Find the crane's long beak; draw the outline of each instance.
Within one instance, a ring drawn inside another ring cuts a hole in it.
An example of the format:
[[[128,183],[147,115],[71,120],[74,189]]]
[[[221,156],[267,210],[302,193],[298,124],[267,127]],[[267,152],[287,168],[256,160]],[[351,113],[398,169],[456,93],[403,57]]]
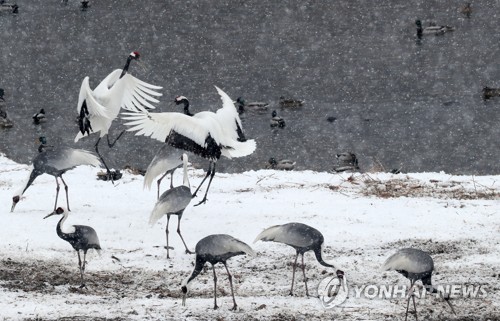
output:
[[[10,210],[11,214],[14,210],[17,203],[15,202],[12,203],[11,212]]]
[[[186,304],[186,298],[187,294],[183,294],[182,301],[182,306],[185,306]]]
[[[53,212],[44,217],[43,219],[45,219],[53,215],[57,214],[54,210]]]

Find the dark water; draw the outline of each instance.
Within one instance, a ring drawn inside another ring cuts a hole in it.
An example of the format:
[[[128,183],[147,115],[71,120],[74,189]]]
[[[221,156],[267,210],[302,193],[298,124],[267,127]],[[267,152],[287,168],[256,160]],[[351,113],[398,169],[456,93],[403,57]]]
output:
[[[20,12],[17,16],[0,14],[0,87],[5,88],[9,114],[15,123],[15,128],[0,131],[0,152],[17,161],[27,163],[36,152],[35,138],[43,134],[52,143],[92,149],[98,135],[73,143],[77,130],[75,122],[78,94],[82,79],[88,75],[94,88],[113,69],[122,68],[129,53],[137,49],[142,55],[142,65],[132,64],[130,72],[142,80],[164,87],[160,111],[174,110],[169,104],[177,94],[190,98],[192,111],[216,110],[221,104],[213,85],[221,86],[231,97],[270,102],[271,108],[267,114],[243,114],[244,128],[247,136],[256,139],[259,149],[250,156],[235,160],[221,160],[218,168],[230,172],[261,168],[271,156],[296,160],[298,169],[331,170],[336,163],[334,154],[345,151],[357,153],[363,171],[380,162],[386,169],[400,168],[404,171],[445,171],[450,173],[499,174],[500,99],[481,100],[482,86],[500,87],[500,32],[500,1],[491,0],[474,3],[470,20],[459,14],[460,1],[259,1],[130,1],[95,1],[87,12],[79,11],[79,2],[19,0]],[[101,149],[111,166],[122,167],[127,164],[145,168],[160,143],[145,137],[135,137],[129,133],[122,138],[111,151],[103,144]],[[418,42],[414,22],[419,17],[425,26],[430,21],[455,26],[457,30],[443,36],[427,36]],[[304,107],[294,110],[278,108],[278,99],[281,95],[306,100]],[[284,129],[272,130],[269,123],[271,110],[275,108],[288,124]],[[48,122],[40,126],[32,125],[31,116],[41,108],[46,108]],[[112,138],[119,133],[123,126],[117,120],[111,131]],[[337,117],[332,124],[325,119],[330,116]]]

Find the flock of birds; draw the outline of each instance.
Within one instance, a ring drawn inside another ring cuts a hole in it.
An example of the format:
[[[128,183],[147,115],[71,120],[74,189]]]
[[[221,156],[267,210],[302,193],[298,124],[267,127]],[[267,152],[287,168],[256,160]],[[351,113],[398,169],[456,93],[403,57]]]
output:
[[[189,100],[183,96],[176,97],[174,103],[183,106],[183,112],[168,112],[156,113],[151,111],[158,100],[160,87],[149,84],[134,77],[128,72],[131,62],[140,58],[139,52],[132,52],[128,57],[124,68],[113,71],[94,90],[90,88],[88,76],[83,79],[77,105],[79,129],[75,141],[99,132],[95,147],[96,154],[85,150],[66,147],[57,147],[49,145],[44,137],[40,137],[39,152],[33,160],[28,180],[13,197],[11,211],[13,211],[25,192],[37,177],[43,174],[54,175],[56,182],[56,196],[53,212],[46,216],[63,215],[56,227],[57,236],[71,244],[78,253],[81,287],[85,286],[84,277],[86,254],[89,249],[102,249],[96,231],[89,226],[77,225],[63,227],[70,210],[67,185],[62,177],[65,172],[80,165],[105,166],[109,174],[109,169],[98,149],[101,139],[105,136],[110,147],[122,136],[122,132],[110,143],[109,130],[112,123],[122,111],[121,118],[127,121],[128,130],[140,135],[149,136],[165,143],[152,160],[144,176],[144,187],[150,188],[156,177],[161,176],[157,181],[157,201],[151,213],[149,223],[154,224],[163,217],[167,215],[166,232],[167,259],[169,257],[169,221],[172,214],[178,217],[177,231],[185,247],[186,253],[192,254],[181,234],[180,223],[184,211],[208,178],[208,184],[203,199],[194,206],[205,203],[210,185],[215,173],[217,160],[222,156],[229,158],[243,157],[251,154],[256,148],[256,142],[245,137],[236,104],[245,104],[241,98],[235,102],[220,88],[215,87],[222,100],[222,107],[215,112],[204,111],[193,114],[189,109]],[[307,296],[309,296],[303,255],[311,250],[320,264],[334,270],[340,282],[344,277],[344,272],[322,258],[323,235],[319,230],[305,224],[293,222],[281,225],[272,226],[264,230],[256,237],[255,241],[271,241],[285,244],[295,248],[296,254],[292,269],[292,282],[289,294],[293,293],[298,257],[301,256],[301,267]],[[195,245],[195,269],[181,284],[184,305],[190,283],[197,277],[207,262],[213,266],[214,286],[214,309],[218,309],[217,302],[215,264],[222,263],[228,274],[233,302],[233,311],[237,308],[231,276],[226,262],[234,256],[246,254],[252,256],[256,254],[249,245],[229,235],[218,234],[205,237]],[[395,270],[410,280],[412,290],[419,279],[432,292],[437,290],[432,287],[431,278],[434,267],[432,259],[428,253],[415,249],[401,249],[386,260],[383,270]],[[208,160],[209,164],[206,175],[195,191],[191,192],[187,169],[190,152]],[[66,195],[66,208],[58,207],[59,180],[63,183]],[[175,187],[172,180],[173,171],[183,166],[183,183]],[[170,188],[160,195],[160,185],[163,178],[170,174]],[[354,154],[339,154],[338,157],[357,163]],[[44,116],[43,110],[32,117],[40,121]],[[415,302],[410,289],[406,313],[407,318],[410,298]],[[269,162],[278,167],[278,162],[273,159]],[[287,104],[298,103],[282,100]],[[83,261],[79,254],[83,250]]]

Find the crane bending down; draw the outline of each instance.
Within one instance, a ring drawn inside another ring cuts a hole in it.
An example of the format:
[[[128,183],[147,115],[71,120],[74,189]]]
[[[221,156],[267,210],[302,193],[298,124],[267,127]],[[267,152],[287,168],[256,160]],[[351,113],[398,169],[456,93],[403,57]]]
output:
[[[160,102],[153,96],[162,96],[156,91],[163,87],[151,85],[136,78],[128,73],[129,66],[132,60],[138,60],[141,55],[137,52],[132,52],[128,57],[123,70],[117,69],[111,73],[93,90],[90,88],[88,76],[84,78],[80,90],[77,108],[78,114],[79,131],[75,138],[75,142],[92,132],[100,132],[100,136],[95,144],[95,149],[106,169],[109,177],[111,178],[111,174],[109,169],[98,149],[98,146],[102,137],[107,136],[108,147],[112,148],[118,139],[124,134],[123,130],[112,143],[110,141],[108,132],[114,119],[118,116],[121,108],[131,111],[144,111],[148,108],[156,108],[150,103],[156,103]]]
[[[99,158],[90,152],[81,149],[65,148],[45,148],[39,148],[40,151],[32,161],[32,166],[29,178],[27,182],[23,186],[13,197],[13,203],[10,211],[13,212],[15,207],[20,200],[25,191],[29,188],[37,177],[43,174],[48,174],[54,176],[57,184],[56,191],[56,195],[54,207],[54,211],[56,210],[60,185],[58,179],[60,179],[64,185],[66,194],[67,206],[68,211],[70,210],[69,206],[68,187],[62,177],[65,172],[81,165],[101,166]]]
[[[177,215],[178,219],[178,224],[177,231],[185,247],[186,253],[193,254],[188,248],[182,236],[180,229],[180,222],[184,211],[192,199],[187,171],[188,156],[184,153],[182,156],[183,166],[183,185],[172,188],[163,193],[155,205],[151,214],[149,222],[151,226],[158,221],[162,216],[167,215],[166,233],[167,253],[167,258],[169,258],[169,237],[168,239],[169,232],[168,228],[171,215]]]
[[[153,181],[156,176],[162,175],[157,181],[157,198],[160,199],[160,186],[161,182],[166,175],[170,174],[170,188],[173,188],[173,175],[175,171],[178,167],[182,166],[182,150],[177,149],[167,144],[163,144],[154,157],[150,163],[146,171],[144,178],[144,187],[150,189]]]
[[[89,249],[101,250],[99,240],[96,232],[91,226],[79,225],[70,226],[66,229],[68,232],[63,232],[63,225],[68,217],[68,212],[61,207],[58,207],[55,211],[43,218],[45,219],[53,215],[63,215],[63,216],[58,223],[56,229],[57,235],[62,239],[70,243],[77,252],[78,254],[78,262],[79,266],[81,283],[80,288],[85,288],[84,275],[86,260],[86,254]],[[83,251],[83,261],[81,260],[80,251]]]
[[[302,268],[306,292],[306,295],[309,296],[305,272],[304,257],[304,253],[312,250],[314,253],[318,262],[325,267],[330,267],[336,269],[336,273],[338,278],[342,279],[344,275],[344,272],[335,268],[335,266],[324,261],[321,252],[324,239],[323,235],[317,230],[310,226],[300,223],[293,223],[295,222],[281,225],[276,225],[268,228],[261,232],[255,239],[254,243],[260,240],[265,241],[272,241],[286,244],[292,247],[296,250],[295,260],[293,265],[292,284],[289,294],[293,296],[293,290],[296,267],[299,254],[302,256]]]
[[[244,136],[240,120],[232,99],[219,88],[215,87],[223,100],[223,107],[215,112],[200,112],[190,116],[182,113],[174,112],[152,113],[145,111],[130,113],[123,113],[125,119],[130,121],[124,124],[131,127],[127,131],[136,131],[136,135],[145,135],[166,143],[176,148],[191,152],[210,161],[206,175],[193,194],[195,196],[208,177],[210,177],[204,197],[196,206],[206,202],[210,185],[215,174],[215,165],[221,155],[230,158],[242,157],[252,154],[256,147],[255,140],[247,140]]]
[[[188,292],[188,287],[191,281],[199,275],[207,261],[212,265],[214,280],[214,309],[218,309],[217,302],[217,279],[214,265],[217,263],[221,263],[225,266],[230,284],[233,301],[233,308],[230,310],[236,310],[237,306],[234,295],[232,280],[232,276],[229,271],[226,263],[228,259],[234,256],[246,254],[251,256],[255,256],[255,253],[249,245],[229,235],[223,234],[214,234],[201,239],[196,245],[195,250],[196,256],[195,263],[195,267],[192,273],[182,282],[181,287],[183,294],[182,305],[185,306],[186,297]]]
[[[405,248],[399,250],[388,258],[385,262],[382,268],[383,271],[395,270],[410,280],[410,288],[408,292],[407,309],[406,307],[405,321],[407,320],[409,307],[410,297],[412,298],[414,307],[416,320],[418,320],[415,299],[413,292],[416,280],[421,280],[423,285],[429,293],[438,293],[438,289],[434,288],[431,281],[432,273],[434,269],[434,263],[432,257],[427,253],[421,250],[412,248]],[[453,307],[449,301],[449,296],[444,295],[443,297],[450,307],[453,313],[456,314]]]

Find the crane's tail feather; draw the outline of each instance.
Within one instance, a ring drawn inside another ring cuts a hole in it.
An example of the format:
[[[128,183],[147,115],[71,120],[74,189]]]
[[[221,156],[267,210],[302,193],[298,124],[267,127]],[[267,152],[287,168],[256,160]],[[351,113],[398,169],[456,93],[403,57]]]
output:
[[[281,232],[281,225],[276,225],[268,228],[263,231],[255,238],[254,243],[260,240],[265,241],[271,241],[275,240],[276,236],[280,234]]]
[[[231,147],[223,149],[222,151],[222,155],[229,158],[235,158],[247,156],[251,154],[255,151],[256,147],[256,143],[255,140],[248,140],[244,142],[235,142]]]

